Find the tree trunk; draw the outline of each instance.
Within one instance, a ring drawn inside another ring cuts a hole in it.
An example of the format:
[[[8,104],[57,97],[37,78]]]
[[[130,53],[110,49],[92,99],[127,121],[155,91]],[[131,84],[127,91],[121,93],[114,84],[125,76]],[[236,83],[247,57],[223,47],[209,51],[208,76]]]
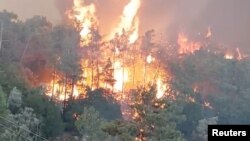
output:
[[[29,44],[31,39],[30,37],[27,41],[25,48],[23,52],[20,60],[20,65],[22,63],[23,57],[24,57],[29,46]]]
[[[53,79],[52,90],[51,101],[53,101],[54,92],[55,78],[56,72],[55,71],[55,67],[54,65],[53,75]]]
[[[124,70],[125,72],[124,68],[125,64],[124,60],[124,56],[125,52],[122,56],[122,94],[124,94]]]
[[[65,90],[64,95],[64,108],[66,108],[66,104],[67,98],[66,100],[67,96],[67,77],[68,77],[66,73],[64,85]]]
[[[144,59],[145,63],[144,66],[145,64],[144,69],[144,80],[143,85],[144,83],[144,89],[146,85],[147,69],[147,62],[145,57],[145,61]]]
[[[71,100],[73,100],[74,92],[75,80],[74,75],[72,78],[72,82],[71,95]]]
[[[136,61],[135,57],[135,53],[134,52],[136,51],[133,51],[133,88],[135,88],[134,84],[135,86],[135,59]]]
[[[114,74],[115,68],[113,64],[114,64],[116,59],[115,54],[115,47],[114,45],[113,54],[113,60],[112,64],[113,72],[113,77],[114,79]],[[114,86],[116,82],[116,79],[114,83],[112,86],[112,94],[114,91]]]
[[[94,62],[92,58],[91,71],[91,91],[93,89],[94,79],[94,66],[93,68]]]
[[[97,88],[99,88],[100,75],[99,68],[99,60],[97,58]]]

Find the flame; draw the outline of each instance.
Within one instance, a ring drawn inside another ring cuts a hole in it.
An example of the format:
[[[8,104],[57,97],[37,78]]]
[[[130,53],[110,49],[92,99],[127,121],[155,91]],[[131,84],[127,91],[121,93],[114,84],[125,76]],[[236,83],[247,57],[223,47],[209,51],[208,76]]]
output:
[[[82,98],[85,93],[84,88],[87,86],[93,90],[97,88],[104,88],[108,90],[112,90],[112,94],[116,100],[123,102],[122,101],[129,97],[128,92],[132,89],[149,84],[156,84],[157,88],[157,93],[156,98],[162,98],[166,92],[167,86],[162,80],[168,76],[167,72],[160,65],[160,63],[151,53],[146,56],[141,52],[140,45],[133,45],[133,48],[120,49],[118,45],[113,45],[111,41],[104,41],[108,44],[102,44],[99,48],[101,52],[98,57],[97,55],[98,61],[93,61],[91,57],[81,58],[81,65],[83,74],[81,76],[82,79],[77,81],[73,87],[69,82],[65,82],[65,76],[59,72],[54,81],[48,84],[46,95],[51,96],[53,95],[54,99],[58,101],[65,101],[72,97],[75,98]],[[69,20],[72,24],[79,32],[81,39],[80,45],[84,46],[92,42],[92,31],[98,27],[98,20],[96,17],[96,8],[94,3],[88,4],[83,0],[74,0],[72,9],[67,11],[67,15]],[[139,21],[138,12],[141,5],[141,0],[130,0],[128,4],[124,8],[119,22],[110,34],[110,40],[116,38],[115,34],[121,35],[124,33],[129,42],[129,46],[137,40],[139,36]],[[110,61],[109,68],[106,67],[107,63],[106,59]],[[113,78],[107,78],[107,76],[111,77]]]
[[[208,102],[204,102],[203,106],[210,109],[213,109],[213,106],[212,108],[211,103]]]
[[[73,88],[74,89],[73,93],[73,97],[77,98],[78,96],[79,98],[79,92],[76,85],[74,85]]]
[[[151,54],[147,56],[146,60],[148,64],[151,64],[154,60],[154,59]]]
[[[236,48],[237,53],[238,55],[237,59],[240,60],[242,60],[242,56],[241,52],[239,48]]]
[[[188,97],[188,101],[192,103],[195,103],[197,101],[192,97]]]
[[[210,38],[212,35],[211,27],[209,25],[208,30],[206,36],[206,38]]]
[[[158,79],[157,82],[157,91],[156,98],[159,99],[163,97],[167,89],[166,84],[163,83],[161,79]]]
[[[113,63],[114,67],[114,78],[116,81],[114,85],[114,91],[117,92],[122,92],[124,89],[124,85],[126,81],[127,83],[128,79],[128,70],[122,66],[121,62],[117,61]]]
[[[234,59],[234,56],[232,52],[227,51],[225,55],[224,56],[225,59],[230,60]]]
[[[72,91],[72,85],[66,84],[64,83],[66,82],[61,82],[65,79],[64,78],[61,74],[57,73],[56,73],[54,77],[54,80],[50,80],[52,81],[46,85],[46,95],[53,98],[53,100],[58,101],[62,101],[67,100],[72,96],[73,99],[79,98],[80,95],[83,90],[82,88],[77,86],[77,84],[74,84],[73,89],[73,94]]]
[[[123,15],[121,17],[120,21],[118,25],[108,37],[112,39],[117,32],[120,36],[121,35],[123,34],[123,30],[130,33],[129,36],[129,43],[133,43],[138,39],[139,33],[138,34],[139,28],[139,19],[137,15],[139,9],[141,4],[141,1],[139,0],[130,0],[130,2],[124,7],[123,11]]]
[[[239,48],[237,48],[233,51],[231,50],[226,51],[225,56],[224,54],[224,58],[228,60],[237,59],[239,61],[246,57],[246,55],[245,57],[243,53],[243,56]]]
[[[80,31],[80,34],[82,42],[82,43],[80,44],[85,45],[89,44],[90,40],[91,36],[92,38],[91,32],[92,28],[94,28],[97,23],[97,20],[95,15],[96,11],[95,5],[93,3],[88,5],[85,4],[84,0],[74,0],[73,2],[74,6],[73,6],[72,10],[71,10],[67,12],[68,18],[73,21],[74,26]]]
[[[224,57],[225,59],[230,60],[234,59],[234,56],[230,54],[226,54]]]
[[[201,43],[197,42],[189,41],[187,37],[186,37],[184,33],[180,33],[178,36],[178,41],[177,41],[180,48],[179,49],[179,54],[191,54],[198,50],[202,47]]]

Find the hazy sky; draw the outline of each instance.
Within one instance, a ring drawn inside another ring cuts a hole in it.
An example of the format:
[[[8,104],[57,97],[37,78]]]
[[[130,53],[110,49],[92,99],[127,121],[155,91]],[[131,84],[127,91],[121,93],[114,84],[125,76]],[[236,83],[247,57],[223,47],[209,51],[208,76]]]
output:
[[[51,22],[56,23],[60,22],[60,19],[59,12],[56,7],[54,0],[0,0],[0,10],[7,9],[5,10],[11,11],[17,14],[18,14],[19,18],[22,19],[26,19],[31,17],[35,15],[39,15],[46,16]]]

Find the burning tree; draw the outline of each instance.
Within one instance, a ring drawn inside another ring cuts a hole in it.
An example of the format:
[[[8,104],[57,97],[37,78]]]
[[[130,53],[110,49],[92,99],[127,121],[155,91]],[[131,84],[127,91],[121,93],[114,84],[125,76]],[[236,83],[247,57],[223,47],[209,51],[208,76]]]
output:
[[[41,21],[41,25],[36,23],[40,29],[45,29],[41,36],[44,39],[44,44],[39,42],[42,46],[51,47],[49,52],[53,52],[53,54],[47,53],[39,59],[42,63],[42,67],[48,66],[46,79],[42,80],[46,85],[46,95],[50,96],[52,100],[59,102],[63,102],[65,108],[67,101],[80,98],[84,98],[86,94],[86,88],[93,90],[101,88],[104,88],[119,101],[128,101],[129,97],[128,93],[131,89],[135,89],[139,86],[146,86],[148,83],[157,85],[158,98],[164,96],[167,86],[164,79],[167,78],[168,72],[160,65],[160,61],[157,58],[157,53],[151,47],[153,43],[149,37],[151,32],[149,33],[148,38],[140,39],[139,36],[139,25],[138,12],[141,5],[141,0],[131,0],[124,8],[119,22],[112,32],[106,37],[99,34],[99,23],[96,14],[96,7],[94,3],[89,4],[84,1],[78,0],[74,0],[72,8],[67,10],[66,15],[67,21],[67,25],[53,27],[47,26],[46,20],[41,20],[33,19],[31,22]],[[25,66],[25,71],[39,83],[40,77],[45,76],[34,72],[28,64],[30,62],[22,61]],[[28,46],[25,50],[24,60],[29,60],[26,52],[31,50]],[[28,43],[33,45],[35,44],[34,37],[31,37]],[[147,49],[140,47],[145,47],[146,42]]]

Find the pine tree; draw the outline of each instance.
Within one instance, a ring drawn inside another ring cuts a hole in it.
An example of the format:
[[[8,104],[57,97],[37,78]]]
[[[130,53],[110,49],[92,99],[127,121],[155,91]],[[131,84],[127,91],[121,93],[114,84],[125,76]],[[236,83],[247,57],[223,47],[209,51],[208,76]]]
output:
[[[21,107],[22,103],[22,93],[15,87],[11,90],[8,100],[8,107],[11,112],[14,113],[14,114],[18,112]]]

